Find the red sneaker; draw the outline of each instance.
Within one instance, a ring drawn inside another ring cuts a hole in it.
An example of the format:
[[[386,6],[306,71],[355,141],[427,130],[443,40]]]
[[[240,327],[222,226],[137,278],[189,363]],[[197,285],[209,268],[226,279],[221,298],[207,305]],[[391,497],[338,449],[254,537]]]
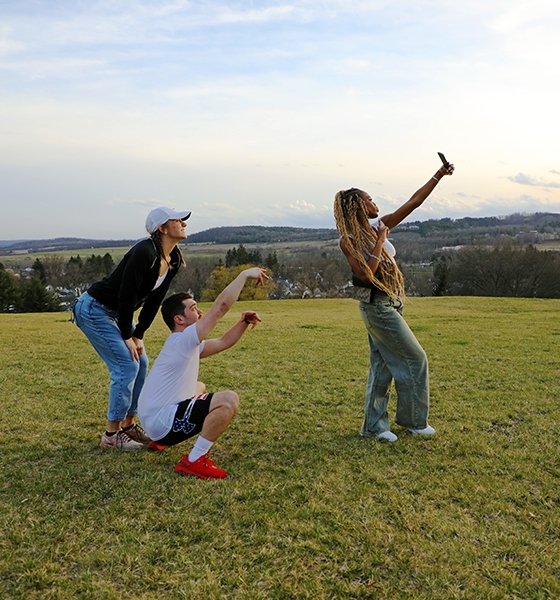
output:
[[[175,471],[180,474],[191,475],[201,479],[222,479],[227,477],[228,475],[227,471],[219,468],[207,454],[192,462],[188,461],[188,454],[185,454],[175,466]]]
[[[149,441],[151,442],[148,442],[147,446],[149,450],[157,452],[162,452],[164,451],[169,447],[167,446],[154,441]]]

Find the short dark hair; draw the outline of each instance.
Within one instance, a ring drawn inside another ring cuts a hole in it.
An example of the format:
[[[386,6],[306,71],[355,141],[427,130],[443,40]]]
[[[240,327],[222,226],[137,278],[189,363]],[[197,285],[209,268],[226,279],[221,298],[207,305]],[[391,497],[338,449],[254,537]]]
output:
[[[184,300],[194,298],[189,292],[178,292],[166,298],[162,304],[161,311],[162,316],[165,323],[172,332],[175,328],[174,316],[183,314],[185,308],[183,302]]]

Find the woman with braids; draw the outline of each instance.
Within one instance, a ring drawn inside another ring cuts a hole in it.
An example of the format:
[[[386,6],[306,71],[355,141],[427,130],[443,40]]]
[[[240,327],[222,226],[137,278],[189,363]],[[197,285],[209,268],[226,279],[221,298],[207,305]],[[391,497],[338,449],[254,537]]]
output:
[[[389,232],[424,202],[442,177],[453,173],[453,164],[440,169],[398,209],[379,218],[378,207],[369,194],[364,191],[354,188],[338,192],[335,197],[334,208],[336,223],[340,236],[340,246],[351,268],[361,317],[367,329],[370,349],[370,367],[366,390],[364,419],[361,431],[362,436],[392,442],[398,437],[391,431],[387,408],[391,383],[394,379],[397,395],[396,423],[415,435],[434,435],[435,429],[428,424],[429,392],[428,360],[424,351],[402,316],[404,291],[403,276],[395,260],[395,248],[387,239]]]
[[[148,362],[143,342],[144,334],[151,324],[180,266],[185,263],[178,244],[186,238],[186,221],[190,215],[190,211],[178,211],[165,207],[157,207],[147,215],[146,228],[150,237],[139,242],[129,250],[111,274],[93,285],[77,299],[73,309],[75,321],[110,370],[110,384],[106,431],[101,436],[100,447],[104,449],[134,450],[143,448],[150,440],[135,420],[138,399],[147,372]],[[134,311],[141,307],[137,324],[133,320]]]

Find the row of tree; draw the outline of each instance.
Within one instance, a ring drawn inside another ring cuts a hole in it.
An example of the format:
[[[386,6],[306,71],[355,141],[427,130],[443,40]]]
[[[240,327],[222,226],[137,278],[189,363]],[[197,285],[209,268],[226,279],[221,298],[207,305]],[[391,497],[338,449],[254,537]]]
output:
[[[0,263],[0,312],[49,312],[63,310],[69,305],[74,298],[87,288],[90,284],[111,272],[114,267],[114,262],[109,252],[104,255],[92,255],[84,260],[78,255],[67,260],[60,256],[51,256],[42,260],[37,258],[29,269],[17,274],[4,268]]]
[[[0,264],[0,312],[51,312],[60,310],[60,300],[58,296],[47,288],[38,276],[33,276],[27,279],[22,279],[7,271]]]
[[[476,295],[560,298],[560,253],[539,251],[531,246],[525,246],[508,241],[502,241],[493,246],[466,247],[456,251],[437,252],[432,258],[431,264],[403,264],[408,295]],[[261,288],[247,290],[246,299],[321,297],[342,297],[351,295],[349,266],[336,246],[329,249],[312,248],[284,253],[279,256],[275,251],[264,256],[259,250],[247,250],[242,244],[226,252],[225,260],[208,257],[187,256],[187,266],[179,272],[173,283],[172,291],[191,290],[196,298],[211,300],[246,266],[256,264],[266,266],[272,273],[274,281]],[[84,260],[77,256],[67,260],[55,256],[42,260],[36,260],[28,276],[18,277],[0,266],[0,312],[37,312],[63,309],[92,283],[109,273],[115,267],[109,253],[102,255],[93,255]]]
[[[433,278],[432,295],[447,295],[556,298],[560,298],[560,257],[559,253],[538,251],[532,246],[520,246],[510,242],[498,244],[492,248],[483,247],[465,248],[453,253],[441,253],[433,260]]]
[[[53,255],[42,260],[37,258],[33,264],[32,268],[36,276],[43,282],[57,288],[81,288],[103,277],[111,272],[115,265],[112,257],[108,252],[103,255],[92,255],[83,260],[80,255],[72,256],[67,261],[61,256]]]

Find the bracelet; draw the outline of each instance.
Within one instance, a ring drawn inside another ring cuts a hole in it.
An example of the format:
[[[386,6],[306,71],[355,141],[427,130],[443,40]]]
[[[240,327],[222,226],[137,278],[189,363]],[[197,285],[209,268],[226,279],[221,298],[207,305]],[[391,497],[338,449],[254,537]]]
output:
[[[246,317],[243,320],[244,323],[248,325],[252,324],[250,323],[252,322],[248,321]]]
[[[434,181],[439,182],[439,179],[434,176],[433,175],[431,179],[436,180]]]
[[[373,258],[379,262],[381,262],[381,256],[371,255],[372,257]]]

